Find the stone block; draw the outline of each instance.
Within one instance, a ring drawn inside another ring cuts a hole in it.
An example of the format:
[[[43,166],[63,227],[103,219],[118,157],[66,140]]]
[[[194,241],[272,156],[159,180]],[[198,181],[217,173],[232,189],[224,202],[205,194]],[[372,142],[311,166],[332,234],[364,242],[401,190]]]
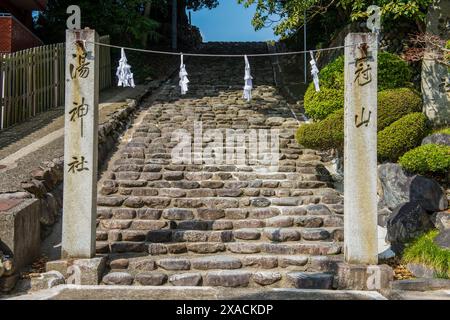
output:
[[[337,271],[337,289],[342,290],[352,290],[371,291],[389,289],[393,280],[393,276],[394,274],[392,268],[386,265],[353,265],[345,263],[339,263]]]
[[[41,212],[40,201],[36,199],[31,199],[27,200],[2,200],[0,204],[0,237],[4,253],[12,256],[15,270],[19,270],[25,266],[35,261],[40,255],[40,242],[41,244],[40,233],[41,229],[40,224],[40,218]]]
[[[100,282],[106,266],[106,257],[97,257],[89,259],[67,260],[63,260],[53,261],[47,262],[46,267],[47,272],[55,271],[63,275],[66,280],[67,284],[86,285],[98,285]]]

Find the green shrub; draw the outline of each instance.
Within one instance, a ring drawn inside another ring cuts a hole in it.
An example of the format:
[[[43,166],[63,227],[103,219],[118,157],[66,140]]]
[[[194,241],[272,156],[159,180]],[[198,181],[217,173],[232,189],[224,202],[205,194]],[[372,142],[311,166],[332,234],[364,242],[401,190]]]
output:
[[[297,132],[296,137],[299,144],[307,148],[323,150],[327,150],[335,148],[338,149],[342,149],[344,140],[344,109],[340,109],[323,120],[319,122],[301,125]]]
[[[421,113],[412,113],[398,120],[383,130],[378,133],[378,156],[380,160],[386,160],[395,161],[406,152],[419,145],[423,138],[428,134],[429,130],[427,126],[427,119],[425,115]]]
[[[401,118],[411,113],[417,112],[421,112],[423,105],[421,96],[414,90],[407,88],[399,88],[395,89],[391,89],[383,91],[378,94],[378,130],[382,130]]]
[[[411,82],[413,72],[409,65],[397,55],[385,52],[380,52],[378,55],[378,87],[379,91],[407,86],[407,84]],[[322,86],[339,90],[343,90],[344,86],[344,56],[340,56],[321,70],[319,77]]]
[[[413,73],[411,67],[403,60],[398,56],[394,54],[384,52],[378,55],[378,85],[379,91],[407,86],[411,82]]]
[[[316,121],[325,119],[328,116],[338,110],[344,108],[344,94],[342,90],[333,89],[333,88],[322,87],[320,92],[316,92],[315,88],[313,83],[311,83],[306,92],[304,98],[304,104],[306,113],[308,117]]]
[[[329,115],[340,108],[344,107],[344,56],[341,56],[323,68],[320,74],[321,92],[316,92],[312,82],[305,93],[304,103],[306,114],[315,121],[324,119]],[[379,91],[397,88],[406,86],[411,79],[412,75],[411,69],[406,62],[397,56],[389,53],[379,53],[379,70],[378,81]],[[416,109],[413,111],[422,111]]]
[[[341,56],[336,59],[324,67],[320,72],[319,76],[321,87],[325,87],[338,90],[344,90],[344,56]]]
[[[404,154],[399,160],[399,162],[403,168],[413,173],[423,174],[432,173],[444,173],[450,171],[450,146],[431,144],[420,146]]]
[[[436,230],[433,230],[421,236],[405,248],[402,259],[404,264],[412,263],[421,264],[433,269],[434,269],[438,277],[446,279],[450,279],[450,251],[440,247],[434,243],[434,239],[440,232]]]

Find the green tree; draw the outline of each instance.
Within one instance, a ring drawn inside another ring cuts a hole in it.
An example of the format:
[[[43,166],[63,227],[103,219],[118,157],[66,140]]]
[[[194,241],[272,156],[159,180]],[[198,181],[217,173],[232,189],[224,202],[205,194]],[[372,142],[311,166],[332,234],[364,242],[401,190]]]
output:
[[[272,27],[275,33],[285,38],[294,33],[303,25],[305,9],[307,12],[307,19],[310,20],[316,16],[325,14],[328,10],[332,8],[336,10],[341,19],[348,19],[348,22],[368,17],[366,11],[369,6],[373,4],[381,7],[381,12],[385,20],[395,20],[401,18],[406,18],[411,20],[418,24],[419,28],[423,30],[423,22],[428,8],[433,0],[417,0],[413,1],[403,0],[358,0],[354,1],[346,0],[236,0],[241,4],[247,7],[251,5],[256,4],[257,9],[252,22],[255,29],[260,29],[266,27]]]
[[[164,29],[162,25],[171,23],[171,0],[79,0],[75,3],[81,7],[82,27],[89,27],[95,29],[99,34],[103,35],[107,34],[111,36],[115,44],[126,45],[141,45],[146,46],[148,40],[152,41],[156,41],[160,39],[164,36]],[[66,27],[66,21],[68,16],[66,12],[67,7],[73,4],[74,0],[49,0],[45,11],[42,12],[38,20],[36,28],[40,36],[47,42],[58,42],[63,41]],[[185,13],[185,9],[198,10],[205,8],[211,9],[218,5],[218,0],[177,0],[179,9],[180,21],[186,21]]]

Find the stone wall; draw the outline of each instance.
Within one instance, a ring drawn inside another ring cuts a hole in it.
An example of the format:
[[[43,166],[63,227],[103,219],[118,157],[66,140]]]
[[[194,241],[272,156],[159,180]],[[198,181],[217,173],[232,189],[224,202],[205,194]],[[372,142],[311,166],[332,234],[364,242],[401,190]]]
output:
[[[426,52],[422,66],[422,91],[424,102],[424,112],[433,123],[437,126],[441,126],[450,124],[450,75],[448,67],[435,61],[431,52]],[[436,0],[430,8],[427,17],[427,32],[436,35],[445,40],[450,40],[450,0]]]

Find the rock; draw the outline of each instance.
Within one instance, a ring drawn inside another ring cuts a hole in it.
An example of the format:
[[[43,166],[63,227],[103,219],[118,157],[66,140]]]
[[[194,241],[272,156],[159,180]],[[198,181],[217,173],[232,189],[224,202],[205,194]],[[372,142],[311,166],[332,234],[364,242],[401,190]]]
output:
[[[135,281],[141,285],[146,286],[160,286],[166,283],[168,278],[166,274],[162,273],[154,272],[150,273],[140,273],[136,276]]]
[[[419,202],[407,202],[409,203],[401,204],[394,209],[392,214],[387,221],[387,239],[391,244],[392,250],[397,254],[401,254],[405,244],[433,227],[430,216],[428,214],[422,207]]]
[[[318,205],[308,205],[306,208],[308,215],[318,215],[322,216],[327,215],[331,215],[331,212],[329,208],[325,205],[321,204],[316,204]]]
[[[103,279],[103,283],[107,285],[131,285],[133,282],[134,278],[129,273],[123,272],[114,272],[107,274]]]
[[[334,278],[332,274],[323,273],[301,272],[292,272],[287,274],[287,278],[290,283],[294,287],[298,289],[322,289],[326,290],[328,289],[332,289],[333,282],[333,278]]]
[[[181,259],[170,258],[166,259],[162,259],[157,262],[158,266],[166,270],[189,270],[191,265],[189,260],[187,259]]]
[[[106,257],[97,257],[89,259],[81,259],[73,260],[69,263],[65,260],[61,260],[47,263],[46,267],[47,271],[57,271],[64,275],[68,279],[67,284],[86,285],[98,285],[100,282],[106,266]]]
[[[129,264],[129,263],[128,259],[115,259],[117,260],[112,260],[110,263],[110,268],[113,269],[127,269]]]
[[[422,145],[430,144],[434,144],[450,146],[450,135],[442,133],[436,133],[438,134],[434,134],[427,137],[422,141]]]
[[[448,206],[448,202],[445,194],[443,190],[437,182],[431,179],[418,175],[407,175],[399,164],[388,163],[379,166],[378,171],[382,189],[382,193],[381,198],[391,210],[403,203],[418,201],[425,210],[431,212],[436,212],[446,210]]]
[[[448,67],[444,63],[440,63],[435,59],[433,50],[427,50],[424,54],[424,58],[422,63],[421,84],[423,103],[423,110],[426,115],[434,125],[446,125],[450,124],[450,113],[449,108],[450,102],[449,81],[449,74]],[[425,23],[426,27],[426,33],[433,36],[437,36],[442,39],[450,39],[450,33],[449,22],[450,16],[450,2],[446,0],[444,1],[434,1],[427,11]]]
[[[259,256],[251,255],[243,258],[243,264],[246,266],[250,266],[265,269],[272,269],[277,267],[278,265],[278,259],[277,257],[269,256]]]
[[[192,220],[194,217],[192,210],[181,209],[175,208],[171,208],[173,209],[168,209],[163,212],[163,217],[168,220]]]
[[[257,240],[259,239],[261,235],[259,231],[254,229],[241,229],[233,231],[233,235],[235,239],[246,240]]]
[[[301,266],[305,266],[308,262],[309,260],[308,256],[301,256],[297,255],[299,256],[286,256],[280,257],[279,262],[280,267],[284,268],[292,266],[297,267]]]
[[[412,263],[408,263],[406,267],[416,278],[422,278],[429,279],[436,278],[439,276],[438,275],[434,269],[421,264]]]
[[[431,218],[433,223],[435,227],[436,228],[442,231],[450,229],[450,212],[448,211],[442,211],[444,212],[440,212],[433,214]]]
[[[250,254],[257,253],[261,252],[261,245],[256,243],[249,243],[237,242],[235,243],[231,243],[227,244],[228,250],[232,252],[233,253],[246,254]]]
[[[208,257],[193,259],[191,263],[192,263],[193,268],[200,270],[219,269],[238,269],[242,267],[242,264],[240,260],[235,258],[224,256],[211,256],[213,257]]]
[[[248,287],[250,279],[252,275],[250,272],[236,271],[218,271],[216,272],[211,272],[207,274],[204,283],[205,286],[212,286],[233,287]]]
[[[265,198],[256,198],[251,201],[253,206],[258,207],[266,207],[270,206],[271,202],[269,199]]]
[[[264,232],[265,237],[270,240],[275,242],[296,241],[300,240],[300,234],[298,231],[289,229],[285,229],[267,228]]]
[[[128,269],[129,268],[130,270],[143,271],[151,271],[157,268],[156,267],[154,260],[148,259],[144,259],[142,260],[130,260]]]
[[[423,278],[419,279],[403,280],[392,282],[392,290],[413,291],[427,291],[444,290],[448,290],[450,287],[450,280],[446,279],[432,279]]]
[[[36,291],[48,289],[52,288],[59,285],[65,284],[65,280],[64,275],[57,271],[51,271],[49,272],[43,273],[41,274],[37,277],[33,277],[31,278],[30,287],[31,285],[30,291]]]
[[[441,231],[438,236],[434,239],[434,243],[441,247],[442,248],[446,249],[450,249],[450,229],[446,229],[448,230]]]
[[[185,273],[183,274],[176,274],[169,277],[169,281],[172,285],[177,286],[196,286],[200,285],[202,278],[201,274],[197,273]]]
[[[257,272],[253,274],[252,278],[254,282],[260,285],[265,286],[271,285],[281,280],[282,279],[282,275],[280,273],[276,272]]]
[[[323,229],[304,229],[303,231],[302,229],[301,235],[304,240],[312,241],[325,240],[329,238],[330,237],[330,233],[327,230]]]

